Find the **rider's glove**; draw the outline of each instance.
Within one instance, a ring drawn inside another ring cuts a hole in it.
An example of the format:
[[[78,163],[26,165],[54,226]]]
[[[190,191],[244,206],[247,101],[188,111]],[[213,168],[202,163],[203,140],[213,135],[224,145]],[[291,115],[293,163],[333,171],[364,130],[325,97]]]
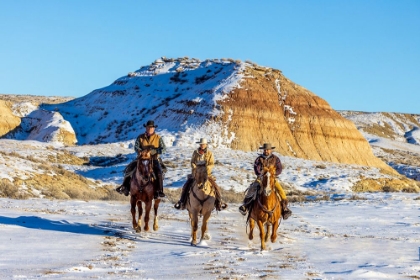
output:
[[[151,149],[150,153],[152,156],[156,154],[157,154],[157,150],[155,149]]]

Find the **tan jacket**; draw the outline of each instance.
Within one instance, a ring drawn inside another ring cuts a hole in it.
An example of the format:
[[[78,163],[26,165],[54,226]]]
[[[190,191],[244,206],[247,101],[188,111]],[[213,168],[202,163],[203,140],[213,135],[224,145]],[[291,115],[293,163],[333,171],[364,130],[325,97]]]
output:
[[[211,151],[207,149],[205,153],[201,155],[199,153],[198,149],[196,150],[194,150],[191,160],[192,174],[194,174],[196,167],[198,162],[204,162],[206,163],[207,171],[208,175],[211,175],[212,170],[214,166],[214,159],[213,155]]]

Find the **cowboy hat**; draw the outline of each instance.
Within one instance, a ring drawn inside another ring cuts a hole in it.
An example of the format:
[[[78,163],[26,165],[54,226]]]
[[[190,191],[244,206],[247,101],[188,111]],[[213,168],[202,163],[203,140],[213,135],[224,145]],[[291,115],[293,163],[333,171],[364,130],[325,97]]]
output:
[[[202,139],[201,137],[199,142],[195,142],[198,144],[208,144],[208,143],[207,139],[203,138]]]
[[[259,147],[259,149],[266,150],[271,150],[276,148],[274,147],[272,147],[270,143],[264,143],[262,147]]]
[[[146,124],[143,124],[144,127],[150,127],[148,126],[153,127],[157,128],[158,126],[154,124],[154,121],[152,120],[148,120]]]

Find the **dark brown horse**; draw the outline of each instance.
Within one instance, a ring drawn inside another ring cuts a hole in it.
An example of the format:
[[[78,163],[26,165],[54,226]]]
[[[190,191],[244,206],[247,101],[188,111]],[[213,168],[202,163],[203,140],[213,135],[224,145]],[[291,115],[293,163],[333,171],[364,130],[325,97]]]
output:
[[[273,244],[277,238],[277,230],[280,224],[282,211],[280,204],[280,200],[276,194],[275,185],[275,173],[276,171],[274,166],[264,167],[264,168],[261,184],[261,188],[258,193],[257,197],[252,204],[249,216],[249,239],[253,240],[253,231],[256,221],[259,228],[261,243],[261,251],[266,249],[265,243],[268,239],[269,229],[272,225],[271,240]]]
[[[137,232],[141,232],[141,219],[143,211],[142,202],[145,204],[144,229],[145,231],[149,231],[149,217],[154,195],[154,182],[155,180],[153,176],[153,160],[150,153],[150,149],[145,149],[138,154],[137,161],[137,165],[136,170],[132,177],[130,189],[131,201],[130,199],[131,207],[132,221],[133,227]],[[157,213],[160,201],[160,199],[154,199],[154,217],[153,230],[158,230],[158,224]],[[136,220],[136,206],[137,204],[139,216],[137,221]]]

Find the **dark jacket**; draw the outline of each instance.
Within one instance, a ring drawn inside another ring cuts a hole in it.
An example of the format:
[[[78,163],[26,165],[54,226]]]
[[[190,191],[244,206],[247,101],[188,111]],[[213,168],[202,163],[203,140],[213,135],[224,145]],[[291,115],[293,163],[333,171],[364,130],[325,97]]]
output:
[[[262,174],[263,168],[272,165],[276,167],[276,176],[280,175],[282,171],[282,165],[279,157],[278,157],[272,153],[267,157],[262,154],[255,160],[254,165],[254,171],[257,176],[259,176]]]

